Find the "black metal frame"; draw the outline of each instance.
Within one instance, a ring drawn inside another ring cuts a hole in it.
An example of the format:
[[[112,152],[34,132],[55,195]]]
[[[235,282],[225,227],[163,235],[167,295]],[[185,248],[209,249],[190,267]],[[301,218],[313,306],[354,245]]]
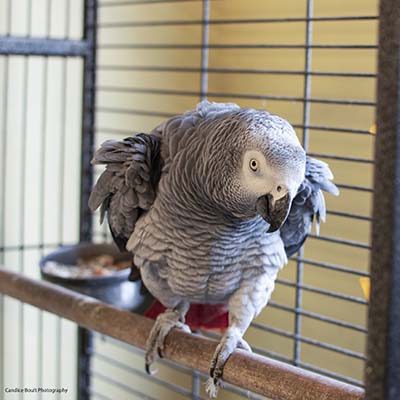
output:
[[[368,355],[366,370],[366,400],[396,400],[400,398],[400,41],[400,3],[395,0],[380,0],[379,54],[378,63],[378,96],[377,119],[378,132],[375,150],[375,170],[374,185],[376,194],[374,198],[374,220],[372,236],[371,281],[371,298],[369,314]]]
[[[42,39],[32,38],[0,37],[0,55],[20,55],[55,56],[63,56],[67,57],[72,56],[90,57],[90,42],[83,40],[53,39],[44,38]]]
[[[87,242],[92,241],[92,215],[88,207],[88,202],[93,182],[93,169],[91,163],[94,150],[96,93],[95,94],[96,80],[97,18],[97,0],[85,0],[84,19],[84,41],[86,48],[84,63],[83,98],[82,123],[81,177],[80,220],[80,241]],[[91,387],[90,383],[91,379],[90,368],[92,352],[92,333],[88,330],[78,326],[78,400],[86,400],[90,399]]]
[[[83,97],[82,130],[82,148],[81,171],[82,175],[81,186],[80,220],[81,222],[80,241],[89,241],[92,237],[92,215],[88,207],[88,202],[93,181],[93,169],[90,162],[93,156],[94,147],[95,125],[95,106],[96,68],[97,30],[96,26],[97,18],[97,0],[85,0],[84,29],[84,42],[87,48],[85,55],[84,66]]]

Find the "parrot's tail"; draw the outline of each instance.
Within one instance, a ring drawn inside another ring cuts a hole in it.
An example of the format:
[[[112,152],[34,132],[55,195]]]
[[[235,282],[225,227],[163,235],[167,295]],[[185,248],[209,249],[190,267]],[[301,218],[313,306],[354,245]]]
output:
[[[228,326],[228,316],[227,305],[223,304],[210,305],[204,304],[191,304],[190,308],[186,316],[186,324],[188,324],[192,331],[201,330],[225,330]],[[155,300],[147,311],[146,311],[144,315],[149,318],[156,319],[158,315],[165,311],[165,308],[159,301]]]

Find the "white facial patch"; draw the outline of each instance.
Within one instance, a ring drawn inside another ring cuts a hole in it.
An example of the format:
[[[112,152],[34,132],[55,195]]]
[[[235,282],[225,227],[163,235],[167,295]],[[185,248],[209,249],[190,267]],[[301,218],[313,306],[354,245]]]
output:
[[[287,189],[285,183],[279,175],[277,171],[268,164],[264,156],[260,151],[254,150],[249,150],[244,154],[241,173],[241,185],[256,197],[259,197],[269,193],[273,195],[275,201],[281,198],[287,193]],[[258,167],[254,170],[255,165]]]

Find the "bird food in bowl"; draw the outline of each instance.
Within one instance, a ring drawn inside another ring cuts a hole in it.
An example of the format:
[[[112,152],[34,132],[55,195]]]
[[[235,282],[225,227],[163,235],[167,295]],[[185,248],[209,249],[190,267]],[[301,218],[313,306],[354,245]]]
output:
[[[46,256],[40,261],[41,275],[46,280],[76,291],[96,298],[104,302],[120,308],[141,312],[145,310],[153,299],[142,290],[140,279],[134,282],[128,281],[132,264],[132,254],[127,252],[122,253],[112,244],[81,243],[77,245],[61,247],[52,253]]]
[[[68,278],[75,279],[111,276],[123,270],[131,267],[131,260],[117,260],[112,255],[106,254],[98,256],[93,256],[86,258],[78,258],[76,261],[76,265],[67,265],[53,261],[48,261],[44,264],[42,269],[45,273],[64,278]]]

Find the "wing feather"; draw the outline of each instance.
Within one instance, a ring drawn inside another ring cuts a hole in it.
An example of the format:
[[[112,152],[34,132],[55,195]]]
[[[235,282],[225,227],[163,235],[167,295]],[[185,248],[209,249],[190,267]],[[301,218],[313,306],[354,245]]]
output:
[[[292,204],[288,217],[280,231],[281,237],[284,243],[287,256],[290,257],[299,250],[304,243],[312,228],[313,221],[315,220],[316,226],[316,233],[319,234],[319,224],[320,220],[325,221],[326,213],[325,199],[322,190],[336,196],[339,194],[339,190],[332,181],[333,175],[327,164],[319,160],[307,156],[305,179],[300,186]]]
[[[93,211],[100,207],[100,217],[102,222],[106,214],[113,238],[120,249],[125,250],[126,243],[134,230],[136,222],[142,213],[148,210],[154,201],[161,168],[159,136],[154,135],[139,134],[125,139],[123,141],[107,140],[95,153],[92,164],[102,164],[107,165],[93,189],[89,201],[89,207]]]

